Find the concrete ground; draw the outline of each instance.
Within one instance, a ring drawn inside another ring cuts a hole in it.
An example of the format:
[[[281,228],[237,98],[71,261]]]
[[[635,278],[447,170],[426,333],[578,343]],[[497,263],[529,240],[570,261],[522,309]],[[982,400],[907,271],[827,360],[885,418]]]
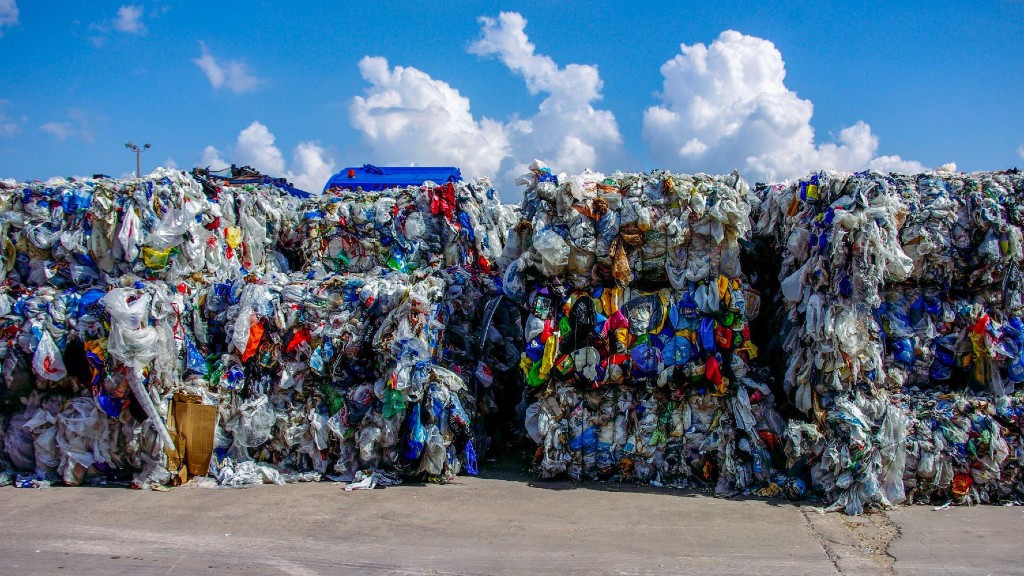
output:
[[[1024,574],[1024,556],[1019,543],[1024,530],[1024,508],[980,507],[942,510],[919,506],[852,518],[781,500],[719,499],[697,493],[592,483],[537,482],[513,471],[491,468],[480,478],[461,477],[453,485],[412,485],[346,493],[339,484],[325,483],[233,489],[215,489],[187,486],[164,493],[113,488],[0,489],[0,575],[109,574],[155,575],[228,574],[316,575],[321,574],[619,574],[851,575]]]

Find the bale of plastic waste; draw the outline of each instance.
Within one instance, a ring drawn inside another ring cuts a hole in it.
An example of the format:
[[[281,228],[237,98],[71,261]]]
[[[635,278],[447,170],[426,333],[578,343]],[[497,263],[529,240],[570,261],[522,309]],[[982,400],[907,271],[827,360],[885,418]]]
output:
[[[0,180],[0,240],[3,244],[0,257],[6,274],[15,275],[19,284],[62,287],[109,284],[126,274],[178,282],[194,274],[227,279],[281,268],[283,259],[275,251],[281,234],[296,229],[299,199],[273,186],[222,187],[207,189],[186,172],[161,168],[141,179],[56,180],[25,183]]]
[[[370,265],[328,273],[318,261],[301,272],[288,272],[306,264],[301,249],[314,243],[303,234],[315,228],[298,226],[304,210],[288,189],[268,183],[219,182],[161,168],[144,179],[0,183],[0,237],[7,280],[0,285],[0,357],[4,367],[0,401],[0,467],[36,481],[88,482],[125,481],[141,487],[179,482],[207,472],[224,486],[252,485],[257,477],[273,483],[314,480],[324,475],[344,479],[366,470],[446,481],[461,471],[476,472],[476,454],[489,444],[481,412],[494,411],[492,397],[501,374],[515,373],[515,338],[505,338],[519,317],[513,305],[501,305],[500,280],[490,268],[503,247],[507,214],[485,182],[442,190],[416,189],[429,204],[404,207],[412,239],[437,254],[403,272]],[[217,409],[217,418],[206,421],[213,452],[209,471],[178,469],[188,443],[171,411],[179,392]]]
[[[786,360],[783,380],[787,397],[806,421],[790,421],[786,453],[809,468],[813,489],[822,493],[834,508],[857,514],[866,506],[887,506],[915,499],[968,495],[973,476],[966,464],[984,471],[984,481],[971,493],[974,498],[1008,497],[1021,491],[1015,480],[1022,456],[1007,452],[1000,424],[988,416],[970,417],[975,406],[987,406],[990,396],[1007,406],[1024,377],[1020,348],[1022,287],[1019,269],[1022,232],[1018,205],[1024,194],[1024,177],[1014,172],[957,174],[945,172],[908,175],[813,173],[807,179],[766,189],[757,227],[758,233],[770,237],[779,250],[782,347]],[[967,436],[984,435],[976,447],[989,451],[981,461],[967,455]],[[940,414],[920,409],[929,403],[942,407]],[[960,473],[960,486],[951,493],[950,482]],[[814,425],[816,434],[807,434],[807,425]],[[996,480],[1006,471],[1009,482]],[[947,451],[947,439],[958,447]]]
[[[505,295],[526,305],[525,344],[520,365],[531,391],[526,416],[527,431],[538,446],[535,470],[543,477],[565,475],[574,480],[594,478],[662,484],[714,486],[720,494],[751,490],[772,481],[772,451],[781,459],[783,423],[774,408],[771,391],[747,365],[758,353],[750,338],[748,321],[759,313],[759,300],[739,268],[741,243],[750,230],[750,202],[756,199],[738,174],[721,177],[667,173],[554,175],[537,161],[519,181],[527,187],[513,244],[521,249],[518,255],[506,254]]]
[[[451,321],[454,307],[471,274],[460,269],[413,276],[380,268],[377,272],[312,277],[279,275],[232,289],[225,315],[235,321],[224,334],[227,344],[213,369],[219,390],[229,398],[224,416],[225,434],[218,447],[237,461],[254,458],[335,477],[349,477],[363,469],[395,470],[406,475],[447,480],[463,469],[475,469],[472,423],[477,406],[475,396],[463,378],[448,368],[460,369],[470,376],[472,365],[458,365],[445,355],[445,331],[460,326]],[[210,319],[224,313],[221,302],[213,299]]]
[[[183,389],[219,407],[213,472],[224,457],[234,462],[260,461],[277,466],[287,479],[289,471],[346,476],[363,469],[393,470],[411,476],[448,480],[463,469],[475,471],[474,420],[485,385],[478,380],[483,359],[475,337],[482,329],[483,309],[472,304],[486,299],[478,278],[462,269],[412,276],[392,271],[324,277],[276,274],[232,283],[190,284],[187,289],[159,280],[112,288],[99,298],[44,287],[21,289],[4,319],[10,327],[1,350],[13,385],[19,373],[31,371],[28,404],[13,400],[11,417],[5,421],[5,457],[22,470],[27,466],[40,478],[75,483],[127,474],[140,487],[172,481],[164,449],[174,447],[166,426],[170,398]],[[71,302],[76,311],[55,324],[53,314]],[[39,314],[28,314],[45,303]]]
[[[305,270],[318,265],[329,271],[342,272],[367,272],[379,267],[405,272],[428,268],[445,268],[454,266],[491,271],[501,253],[513,216],[513,208],[502,205],[486,178],[476,182],[457,182],[438,186],[430,183],[420,186],[373,191],[332,190],[306,200],[301,207],[301,226],[299,244]]]

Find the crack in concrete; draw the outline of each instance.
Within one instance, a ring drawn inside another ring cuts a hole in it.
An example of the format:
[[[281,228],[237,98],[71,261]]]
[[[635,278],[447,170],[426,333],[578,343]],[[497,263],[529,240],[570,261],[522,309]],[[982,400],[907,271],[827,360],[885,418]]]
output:
[[[810,516],[813,509],[803,508],[801,514],[805,523],[812,536],[822,549],[838,575],[843,576],[850,574],[877,573],[887,576],[895,576],[895,557],[890,551],[890,547],[901,535],[901,528],[883,512],[872,512],[859,517],[850,517],[839,514],[821,514],[817,517]]]
[[[836,574],[843,576],[843,572],[839,564],[839,558],[832,550],[828,544],[828,540],[815,528],[806,508],[801,508],[801,515],[809,532],[822,549],[824,553],[833,566]]]
[[[892,544],[900,535],[900,529],[883,511],[866,513],[863,517],[870,522],[872,528],[867,528],[862,524],[855,523],[843,516],[843,521],[857,541],[861,549],[865,551],[870,559],[883,571],[886,576],[895,576],[895,558],[889,551]]]
[[[886,512],[881,512],[880,515],[885,525],[891,529],[891,534],[885,544],[883,552],[889,559],[888,568],[890,576],[896,576],[895,566],[897,559],[890,550],[893,543],[902,537],[902,528],[891,519]]]

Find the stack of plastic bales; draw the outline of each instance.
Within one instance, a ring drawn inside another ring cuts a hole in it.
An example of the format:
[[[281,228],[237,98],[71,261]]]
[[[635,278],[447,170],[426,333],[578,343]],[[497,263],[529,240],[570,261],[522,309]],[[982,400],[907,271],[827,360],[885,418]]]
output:
[[[30,483],[58,480],[72,485],[97,479],[131,480],[138,487],[165,484],[186,478],[171,465],[182,424],[171,398],[216,408],[209,473],[225,486],[317,479],[323,474],[348,480],[367,468],[446,481],[463,469],[475,471],[474,439],[487,446],[477,413],[497,371],[515,368],[495,319],[497,305],[480,306],[500,293],[489,264],[500,254],[506,232],[500,228],[509,210],[494,209],[494,192],[481,185],[412,188],[378,195],[409,199],[401,220],[420,219],[421,233],[394,237],[394,227],[360,228],[360,238],[372,247],[401,242],[414,265],[399,271],[377,267],[384,262],[342,261],[336,252],[327,271],[319,258],[306,262],[301,248],[314,245],[303,233],[321,234],[317,219],[299,227],[301,215],[315,212],[321,202],[359,216],[368,215],[356,196],[299,199],[270,182],[244,184],[196,179],[183,172],[160,170],[143,179],[23,184],[5,181],[0,193],[7,279],[0,287],[0,355],[5,367],[0,412],[0,470],[5,460]],[[454,257],[428,257],[426,249]]]
[[[427,349],[432,353],[434,366],[452,370],[466,386],[461,398],[468,413],[478,415],[493,414],[492,424],[509,418],[498,410],[509,405],[500,398],[518,388],[517,356],[511,354],[522,335],[510,333],[510,327],[519,324],[519,311],[502,299],[496,267],[515,216],[515,207],[501,205],[488,180],[473,181],[373,191],[330,190],[305,202],[301,207],[302,221],[297,240],[302,267],[322,274],[332,272],[348,274],[387,269],[428,278],[442,299],[434,304],[433,313],[440,328],[434,338],[422,341],[400,338],[390,348],[395,360],[407,373],[415,358],[422,358]],[[474,438],[483,453],[491,442],[484,418],[473,418]],[[367,349],[369,354],[380,354],[383,348]],[[375,413],[379,419],[383,414],[378,407]]]
[[[520,181],[527,186],[516,231],[521,254],[506,268],[505,294],[529,307],[521,366],[532,392],[526,414],[527,431],[538,445],[536,469],[543,478],[566,474],[573,480],[592,478],[658,483],[714,485],[723,494],[770,482],[772,450],[781,450],[782,422],[775,411],[770,390],[746,365],[758,352],[750,341],[747,320],[758,313],[759,299],[747,286],[739,265],[740,241],[749,233],[750,191],[738,175],[719,177],[670,173],[554,176],[539,162]]]
[[[788,360],[783,384],[793,404],[810,422],[791,421],[787,435],[791,463],[809,464],[812,483],[838,508],[858,514],[864,506],[902,503],[910,491],[916,498],[985,500],[1017,491],[1021,454],[1009,454],[1005,435],[1018,436],[1021,430],[1002,426],[996,405],[1012,412],[1019,399],[1006,398],[1024,378],[1021,332],[1020,217],[1016,207],[1024,188],[1020,175],[1008,173],[957,174],[935,173],[909,177],[871,173],[844,175],[821,172],[788,186],[778,186],[768,191],[758,227],[760,233],[774,236],[782,254],[780,280],[784,302],[783,347]]]
[[[170,444],[159,392],[183,379],[188,370],[206,363],[198,351],[191,322],[198,298],[208,281],[230,279],[286,268],[286,260],[273,250],[282,231],[293,229],[298,200],[274,188],[220,189],[208,195],[201,184],[182,171],[158,170],[144,179],[0,183],[5,281],[0,288],[0,315],[4,327],[0,352],[5,370],[2,400],[3,451],[17,470],[33,471],[38,479],[60,479],[69,484],[82,482],[87,473],[97,476],[113,475],[115,470],[134,471],[137,481],[166,480],[162,445]]]

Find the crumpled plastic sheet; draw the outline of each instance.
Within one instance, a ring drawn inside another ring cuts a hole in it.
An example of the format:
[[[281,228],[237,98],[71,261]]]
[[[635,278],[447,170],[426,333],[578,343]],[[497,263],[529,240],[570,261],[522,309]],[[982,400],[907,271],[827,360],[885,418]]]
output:
[[[527,431],[538,447],[535,468],[542,478],[566,475],[573,480],[594,478],[663,484],[709,486],[724,494],[755,490],[773,481],[772,457],[781,458],[783,425],[763,376],[748,369],[758,350],[750,340],[748,319],[758,315],[759,297],[748,285],[739,267],[740,241],[748,235],[751,191],[738,175],[719,177],[667,173],[554,175],[538,162],[520,180],[527,187],[515,236],[508,246],[519,246],[520,255],[506,253],[505,294],[529,307],[521,365],[531,391],[526,412]]]
[[[489,271],[502,253],[507,232],[514,222],[514,207],[501,204],[489,181],[482,179],[477,182],[463,182],[373,191],[334,190],[308,199],[301,206],[300,248],[306,269],[317,265],[334,272],[365,272],[381,267],[406,272],[432,267],[458,266]]]
[[[1019,429],[1001,427],[997,419],[971,416],[990,401],[1005,404],[1024,379],[1024,357],[1022,353],[1021,215],[1019,205],[1024,193],[1024,179],[1017,171],[992,173],[956,174],[937,172],[911,176],[870,173],[844,174],[820,172],[794,183],[766,188],[759,212],[758,233],[773,238],[781,255],[782,351],[786,357],[784,385],[789,401],[808,421],[790,420],[786,436],[790,465],[809,469],[813,489],[821,491],[834,507],[856,515],[866,506],[886,506],[917,499],[1020,500],[1018,473],[1023,455],[1007,449],[1006,435],[1019,435]],[[986,437],[974,447],[990,452],[982,457],[969,454],[963,435]],[[980,478],[973,490],[969,486],[976,470]],[[951,487],[955,474],[962,474],[959,487]],[[953,392],[958,400],[940,400]],[[955,448],[945,442],[956,437]],[[940,408],[922,410],[929,403]]]

